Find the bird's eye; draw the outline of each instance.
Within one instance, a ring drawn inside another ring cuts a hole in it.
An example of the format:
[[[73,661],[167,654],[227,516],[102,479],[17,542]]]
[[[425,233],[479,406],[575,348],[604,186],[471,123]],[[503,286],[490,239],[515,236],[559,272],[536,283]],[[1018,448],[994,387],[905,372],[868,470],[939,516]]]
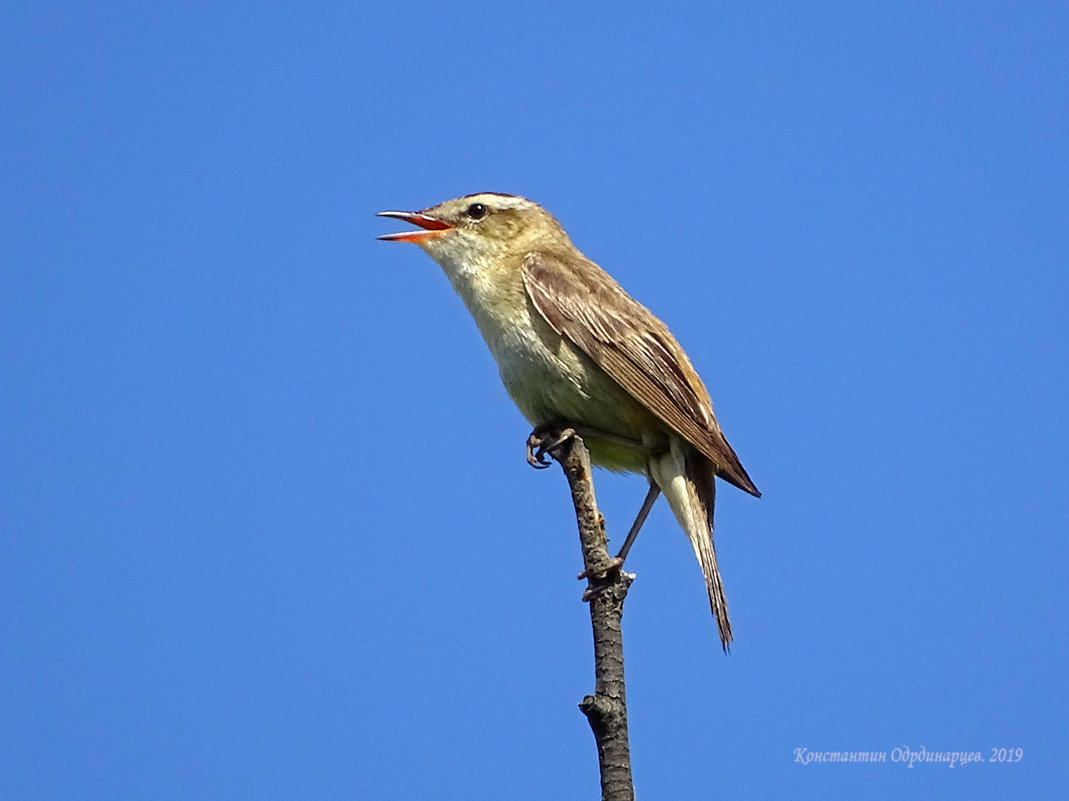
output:
[[[487,212],[487,208],[484,204],[478,203],[473,203],[467,208],[466,213],[470,218],[478,220],[484,217]]]

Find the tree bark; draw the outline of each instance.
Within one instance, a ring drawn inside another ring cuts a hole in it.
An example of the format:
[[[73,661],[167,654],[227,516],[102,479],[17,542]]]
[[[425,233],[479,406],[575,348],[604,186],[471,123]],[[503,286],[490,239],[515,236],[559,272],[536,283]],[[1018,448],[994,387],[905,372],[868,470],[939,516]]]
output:
[[[603,517],[597,508],[588,453],[580,437],[574,435],[552,451],[569,482],[578,525],[585,569],[581,577],[587,577],[588,585],[582,599],[589,602],[593,632],[595,663],[595,692],[582,700],[578,706],[586,716],[595,737],[599,759],[603,801],[633,801],[634,797],[628,737],[621,618],[628,589],[634,578],[615,565],[609,556]]]

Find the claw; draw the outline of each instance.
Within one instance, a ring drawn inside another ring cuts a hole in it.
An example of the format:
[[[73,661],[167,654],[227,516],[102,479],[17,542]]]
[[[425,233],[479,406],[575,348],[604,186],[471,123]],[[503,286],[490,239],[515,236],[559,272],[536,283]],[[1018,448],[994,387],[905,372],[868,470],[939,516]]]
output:
[[[536,469],[544,469],[550,466],[550,462],[546,458],[547,454],[553,456],[553,451],[576,436],[576,432],[571,428],[566,428],[562,430],[554,437],[548,441],[549,435],[554,431],[550,428],[541,426],[534,429],[527,441],[527,462]]]
[[[545,469],[551,465],[545,458],[545,454],[541,446],[542,440],[534,431],[529,437],[526,444],[526,459],[529,465],[536,469]],[[537,453],[534,449],[538,447]]]

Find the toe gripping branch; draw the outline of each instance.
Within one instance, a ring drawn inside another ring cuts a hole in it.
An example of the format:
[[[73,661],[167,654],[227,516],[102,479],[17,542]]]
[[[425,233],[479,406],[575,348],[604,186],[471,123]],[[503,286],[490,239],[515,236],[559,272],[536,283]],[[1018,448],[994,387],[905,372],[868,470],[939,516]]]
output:
[[[526,458],[529,465],[536,469],[546,469],[551,463],[546,459],[547,455],[555,457],[558,455],[554,451],[577,435],[575,430],[569,427],[561,428],[549,425],[535,427],[528,439],[526,445]]]

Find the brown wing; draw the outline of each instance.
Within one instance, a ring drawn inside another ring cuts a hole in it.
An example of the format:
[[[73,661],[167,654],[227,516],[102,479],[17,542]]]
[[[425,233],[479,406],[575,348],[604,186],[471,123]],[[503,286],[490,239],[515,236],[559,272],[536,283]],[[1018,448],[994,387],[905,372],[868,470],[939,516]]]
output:
[[[523,280],[532,303],[553,329],[573,342],[624,389],[711,460],[722,478],[759,498],[760,494],[723,435],[713,414],[710,396],[682,349],[662,322],[625,292],[608,274],[590,260],[584,260],[582,271],[570,266],[569,262],[545,253],[533,252],[524,259]]]

